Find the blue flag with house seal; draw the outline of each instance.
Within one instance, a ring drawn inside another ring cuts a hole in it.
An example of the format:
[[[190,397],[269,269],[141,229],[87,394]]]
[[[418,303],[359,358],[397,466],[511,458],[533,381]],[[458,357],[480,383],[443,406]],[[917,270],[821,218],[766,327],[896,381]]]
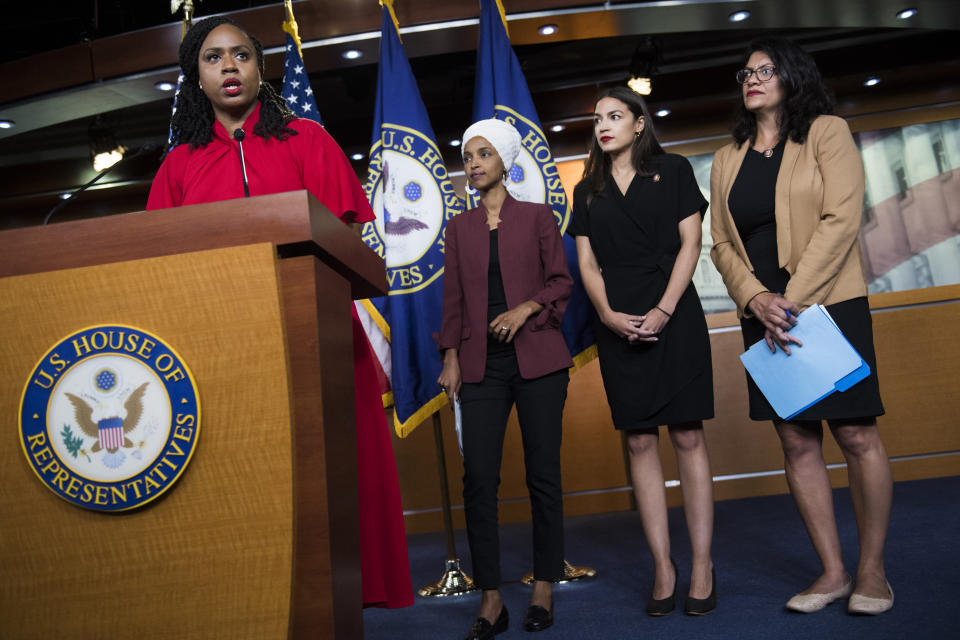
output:
[[[384,1],[374,122],[365,190],[377,220],[364,224],[363,240],[386,261],[389,293],[387,297],[365,301],[364,305],[390,343],[395,430],[402,438],[448,401],[436,382],[443,365],[434,337],[440,330],[442,311],[442,278],[444,263],[444,231],[446,221],[464,210],[463,202],[454,191],[412,72],[400,41],[397,24],[388,1]]]
[[[571,210],[523,73],[509,40],[504,16],[497,0],[482,0],[473,110],[473,121],[494,117],[508,122],[517,128],[521,136],[521,151],[510,173],[506,188],[516,200],[545,203],[552,208],[564,242],[569,269],[574,281],[574,288],[564,316],[561,329],[577,368],[594,358],[596,353],[592,324],[594,311],[582,284],[574,239],[565,233],[571,217]],[[477,194],[467,187],[467,206],[473,208],[480,202]]]

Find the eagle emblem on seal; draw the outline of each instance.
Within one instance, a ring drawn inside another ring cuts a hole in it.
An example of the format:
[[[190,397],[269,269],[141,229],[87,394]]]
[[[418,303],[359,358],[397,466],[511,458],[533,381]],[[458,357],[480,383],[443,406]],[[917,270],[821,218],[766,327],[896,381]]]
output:
[[[89,452],[94,453],[104,449],[110,454],[114,454],[121,448],[131,448],[136,446],[126,435],[136,428],[143,413],[143,398],[149,382],[144,382],[128,395],[123,404],[123,412],[119,411],[117,405],[102,404],[95,408],[83,399],[69,392],[64,393],[74,407],[74,416],[82,432],[96,441]],[[93,418],[95,409],[101,409],[97,421]]]

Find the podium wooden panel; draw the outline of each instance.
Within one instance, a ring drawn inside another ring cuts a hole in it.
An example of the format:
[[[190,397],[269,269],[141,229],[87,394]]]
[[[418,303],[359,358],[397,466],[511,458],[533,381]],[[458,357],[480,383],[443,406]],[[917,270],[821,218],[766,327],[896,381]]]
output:
[[[351,298],[382,294],[386,290],[383,262],[306,191],[2,232],[0,235],[0,409],[7,425],[0,447],[0,638],[357,638],[362,637],[359,545],[357,538],[356,452],[352,364]],[[107,514],[83,510],[58,498],[37,479],[23,454],[16,428],[21,391],[38,359],[58,340],[86,326],[111,323],[127,324],[147,330],[177,349],[191,369],[200,394],[202,422],[196,452],[185,474],[161,499],[131,513]]]

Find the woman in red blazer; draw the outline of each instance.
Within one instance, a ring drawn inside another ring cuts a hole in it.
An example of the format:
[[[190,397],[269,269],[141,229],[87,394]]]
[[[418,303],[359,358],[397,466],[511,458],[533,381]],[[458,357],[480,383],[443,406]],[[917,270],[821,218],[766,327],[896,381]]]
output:
[[[480,206],[453,218],[446,225],[442,328],[438,343],[445,361],[438,382],[452,402],[461,402],[465,514],[475,582],[483,591],[480,613],[466,638],[485,639],[507,630],[509,618],[498,589],[500,582],[497,494],[506,422],[514,402],[517,406],[533,517],[534,559],[534,586],[524,625],[527,631],[539,631],[552,625],[552,582],[563,576],[563,535],[560,451],[562,414],[571,358],[559,328],[572,287],[562,240],[550,207],[516,200],[509,195],[504,184],[520,148],[520,135],[513,126],[493,118],[475,123],[465,132],[461,149],[469,184],[481,194]]]

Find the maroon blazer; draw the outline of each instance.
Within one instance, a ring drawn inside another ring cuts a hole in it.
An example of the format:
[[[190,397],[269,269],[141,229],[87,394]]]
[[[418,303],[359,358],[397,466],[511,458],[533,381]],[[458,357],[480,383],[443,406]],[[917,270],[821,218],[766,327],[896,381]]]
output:
[[[560,329],[563,313],[571,293],[573,281],[569,273],[564,246],[552,211],[547,205],[518,201],[508,195],[502,206],[498,228],[498,251],[508,310],[530,300],[543,305],[543,311],[527,320],[513,339],[521,376],[529,380],[573,365]],[[488,277],[490,242],[485,208],[481,205],[448,220],[445,232],[445,261],[442,326],[438,344],[440,350],[457,349],[463,383],[479,383],[484,377],[488,334]]]

